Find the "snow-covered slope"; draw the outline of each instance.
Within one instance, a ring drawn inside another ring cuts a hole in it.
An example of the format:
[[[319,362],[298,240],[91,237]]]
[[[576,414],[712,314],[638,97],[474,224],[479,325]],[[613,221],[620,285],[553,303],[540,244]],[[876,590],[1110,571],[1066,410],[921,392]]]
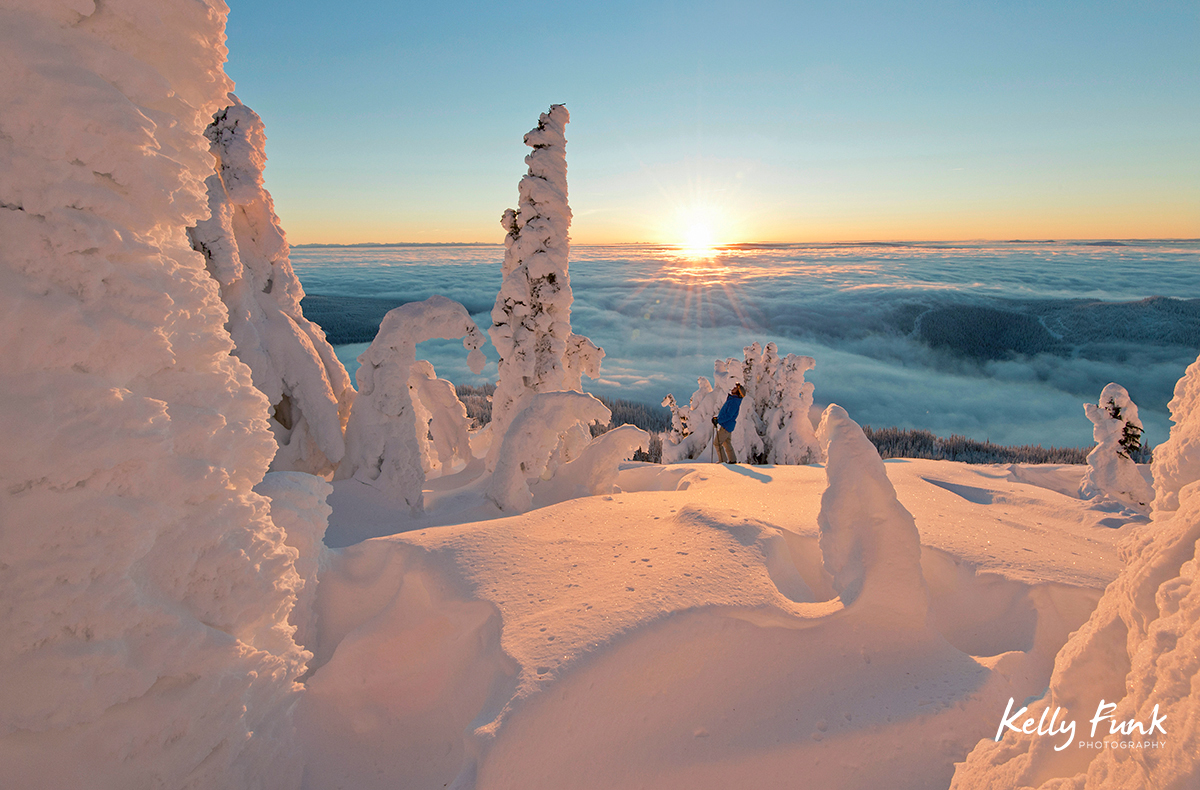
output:
[[[185,229],[208,215],[203,182],[214,166],[203,131],[231,86],[223,74],[225,5],[221,0],[92,2],[88,0],[0,1],[0,343],[0,447],[0,785],[13,788],[290,787],[300,780],[290,716],[306,654],[294,643],[288,617],[301,582],[282,532],[269,518],[268,501],[250,489],[262,479],[276,447],[265,420],[268,404],[231,350],[224,305]]]
[[[1040,477],[1024,467],[969,466],[938,461],[870,461],[854,450],[853,423],[843,418],[828,470],[816,467],[625,464],[612,495],[574,499],[510,518],[465,505],[468,487],[449,497],[430,490],[422,520],[358,499],[351,519],[413,530],[356,545],[336,555],[319,588],[319,637],[299,725],[308,760],[305,787],[410,787],[796,787],[797,776],[823,788],[946,787],[955,765],[977,740],[991,735],[1009,697],[1023,699],[1046,688],[1055,654],[1119,572],[1114,514],[1025,478],[1077,487],[1085,467],[1060,467]],[[919,564],[879,574],[892,581],[847,607],[838,602],[818,544],[822,518],[857,540],[919,556]],[[867,472],[881,476],[869,496],[849,482]],[[337,513],[346,493],[334,496],[334,530],[349,530]],[[491,519],[453,525],[454,514]],[[888,498],[884,470],[899,500]],[[906,536],[905,510],[917,528]]]

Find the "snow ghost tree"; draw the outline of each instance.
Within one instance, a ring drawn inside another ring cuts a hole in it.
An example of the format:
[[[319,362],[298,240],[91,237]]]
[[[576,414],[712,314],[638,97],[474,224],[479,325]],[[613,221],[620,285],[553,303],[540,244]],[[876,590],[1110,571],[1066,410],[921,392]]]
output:
[[[827,456],[826,473],[828,484],[822,496],[818,522],[823,565],[831,577],[833,587],[847,606],[855,603],[888,609],[897,617],[911,619],[914,626],[923,625],[928,611],[928,593],[920,562],[921,540],[912,515],[900,504],[878,452],[860,428],[839,405],[831,404],[824,412],[816,432]]]
[[[610,491],[618,463],[640,446],[648,446],[649,434],[632,426],[623,426],[579,447],[575,458],[565,457],[562,452],[564,438],[582,426],[586,435],[588,425],[594,423],[608,424],[612,412],[593,396],[573,390],[533,394],[525,399],[525,407],[514,417],[499,449],[495,471],[486,496],[503,510],[515,513],[529,511],[535,498],[529,482],[540,480],[553,482],[557,472],[578,464],[564,479],[569,480],[570,494],[551,498],[556,501],[574,496],[607,493],[603,488],[606,483]],[[577,490],[581,481],[587,481],[584,493]],[[611,470],[611,476],[605,476],[606,470]]]
[[[1132,509],[1148,513],[1150,504],[1154,497],[1154,491],[1142,476],[1133,460],[1141,450],[1140,440],[1143,430],[1137,414],[1137,408],[1124,388],[1111,382],[1102,391],[1098,405],[1084,404],[1085,412],[1094,425],[1093,433],[1096,446],[1087,457],[1088,469],[1081,484],[1080,493],[1087,498],[1109,499]]]
[[[804,464],[820,460],[821,452],[808,413],[813,403],[813,384],[804,380],[805,373],[815,367],[814,358],[789,354],[781,360],[775,343],[768,343],[765,348],[756,342],[744,348],[744,359],[715,360],[713,383],[702,377],[687,406],[680,407],[671,394],[662,403],[672,412],[672,428],[663,445],[663,461],[669,463],[708,457],[714,436],[712,417],[718,413],[734,384],[741,383],[746,391],[732,439],[737,457],[752,463],[785,464]]]
[[[260,117],[230,94],[231,105],[217,112],[205,133],[217,162],[216,172],[206,180],[210,216],[189,231],[193,247],[206,255],[208,272],[220,283],[221,297],[229,311],[228,329],[236,346],[233,353],[251,368],[254,384],[271,401],[270,425],[279,445],[271,469],[329,475],[344,454],[343,432],[354,393],[348,375],[320,327],[304,318],[300,305],[304,292],[289,262],[289,247],[274,211],[272,198],[263,186],[266,138]]]
[[[470,429],[472,421],[466,407],[458,397],[454,384],[447,380],[437,378],[433,365],[428,360],[417,360],[412,366],[410,374],[410,387],[415,395],[413,402],[423,467],[426,472],[439,468],[446,472],[457,462],[471,462]]]
[[[133,0],[106,2],[0,2],[0,342],[0,383],[6,416],[0,422],[0,601],[0,774],[6,787],[159,787],[286,788],[299,786],[303,763],[290,732],[307,654],[295,644],[288,619],[301,583],[281,530],[271,521],[268,500],[254,492],[277,448],[264,418],[271,404],[252,384],[250,369],[234,355],[218,288],[186,231],[209,215],[204,183],[214,167],[204,130],[232,87],[223,72],[226,4],[220,0]]]
[[[1157,494],[1151,523],[1135,527],[1121,550],[1126,567],[1107,588],[1092,614],[1059,651],[1047,693],[1020,717],[1038,720],[1061,706],[1067,716],[1080,718],[1085,743],[1057,751],[1054,739],[1007,731],[998,743],[990,737],[981,741],[956,770],[951,790],[1009,790],[1018,786],[1048,790],[1125,790],[1129,788],[1192,788],[1200,786],[1200,697],[1194,689],[1200,673],[1200,582],[1197,558],[1200,546],[1200,363],[1197,359],[1177,385],[1171,405],[1174,424],[1169,440],[1156,448],[1154,465]],[[1137,730],[1125,734],[1113,730],[1111,725],[1132,720],[1149,727],[1157,714],[1167,735],[1151,731],[1145,739],[1159,743],[1158,749],[1125,748],[1120,741],[1143,740]],[[1113,706],[1092,739],[1087,721],[1102,699]]]
[[[493,470],[506,429],[532,393],[580,389],[582,376],[598,377],[603,351],[585,337],[571,332],[570,316],[572,297],[568,268],[571,213],[568,203],[565,126],[570,119],[565,105],[554,105],[539,118],[538,126],[525,135],[524,142],[534,150],[525,159],[529,170],[519,183],[519,208],[505,211],[501,223],[506,231],[502,284],[492,311],[490,337],[499,354],[499,377],[493,397],[491,423],[492,442],[487,466]]]
[[[428,465],[428,442],[419,441],[418,431],[424,438],[430,430],[428,421],[419,425],[413,395],[413,373],[417,343],[436,338],[461,339],[469,351],[468,362],[475,373],[482,371],[485,360],[480,348],[486,341],[461,304],[441,296],[434,296],[422,302],[408,303],[392,310],[385,316],[373,342],[359,358],[360,366],[356,374],[358,393],[346,428],[346,453],[334,476],[339,479],[354,477],[382,489],[394,502],[407,504],[415,514],[423,511],[422,490]],[[418,378],[425,379],[423,372],[418,368]]]

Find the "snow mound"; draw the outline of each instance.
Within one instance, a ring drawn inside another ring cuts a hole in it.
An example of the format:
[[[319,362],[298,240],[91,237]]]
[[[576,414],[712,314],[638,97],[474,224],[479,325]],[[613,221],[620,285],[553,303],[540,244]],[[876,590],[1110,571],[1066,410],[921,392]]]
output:
[[[218,288],[185,232],[208,214],[203,181],[214,169],[203,130],[231,87],[224,74],[224,2],[48,2],[1,4],[0,13],[0,220],[0,389],[4,394],[0,465],[0,600],[0,775],[10,787],[296,787],[301,777],[290,717],[307,654],[294,643],[288,617],[300,585],[292,550],[269,515],[268,500],[254,492],[276,449],[265,419],[268,403],[232,350]]]
[[[1186,788],[1200,784],[1200,696],[1195,689],[1200,673],[1200,584],[1197,579],[1197,551],[1200,543],[1200,470],[1181,458],[1200,414],[1188,396],[1200,387],[1200,364],[1193,364],[1179,383],[1172,405],[1179,438],[1173,429],[1162,467],[1172,475],[1156,483],[1163,498],[1177,507],[1156,510],[1152,521],[1130,533],[1122,552],[1129,565],[1106,590],[1093,614],[1059,652],[1046,697],[1031,704],[1023,717],[1039,718],[1046,711],[1063,708],[1062,719],[1078,719],[1082,729],[1065,749],[1056,749],[1061,740],[1006,731],[1002,739],[981,741],[955,773],[953,788],[1008,790],[1014,787],[1114,790],[1133,787]],[[1102,716],[1093,730],[1091,720]],[[1183,476],[1191,468],[1194,477]]]
[[[462,338],[464,347],[470,350],[468,361],[475,373],[482,370],[484,337],[461,304],[441,296],[433,296],[424,301],[408,303],[392,310],[385,316],[375,340],[359,357],[360,366],[356,375],[358,391],[346,428],[346,454],[336,473],[336,479],[357,478],[382,490],[396,503],[407,505],[414,514],[422,512],[425,471],[431,463],[428,443],[418,440],[417,408],[413,400],[413,373],[417,343],[436,338],[451,339]],[[420,434],[428,434],[429,422],[422,422]]]
[[[1082,497],[1113,501],[1140,513],[1149,513],[1154,491],[1142,476],[1130,454],[1140,448],[1140,438],[1143,431],[1135,405],[1124,388],[1111,382],[1102,391],[1098,404],[1084,404],[1085,413],[1094,426],[1093,432],[1096,445],[1087,457],[1088,469],[1080,485],[1080,493]]]
[[[343,432],[354,394],[349,377],[321,328],[303,317],[300,303],[305,294],[289,260],[289,249],[270,195],[263,186],[266,138],[262,119],[230,93],[232,104],[216,113],[205,132],[217,162],[216,173],[207,178],[209,216],[189,230],[192,246],[206,256],[208,272],[217,280],[229,314],[227,326],[235,345],[234,353],[251,368],[254,384],[272,403],[270,424],[279,446],[271,470],[330,475],[344,454]]]
[[[913,516],[900,504],[876,448],[841,407],[833,404],[823,414],[816,434],[827,460],[826,471],[828,486],[821,498],[821,510],[817,520],[820,528],[820,544],[825,566],[833,581],[834,588],[848,606],[855,603],[892,610],[898,616],[924,619],[928,608],[928,595],[921,569],[921,542]]]

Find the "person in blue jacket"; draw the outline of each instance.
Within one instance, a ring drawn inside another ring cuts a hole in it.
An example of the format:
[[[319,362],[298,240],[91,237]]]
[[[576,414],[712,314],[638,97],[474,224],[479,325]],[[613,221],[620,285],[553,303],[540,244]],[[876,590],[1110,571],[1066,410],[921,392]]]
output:
[[[727,399],[717,415],[712,420],[717,427],[715,441],[716,448],[721,462],[735,464],[737,463],[731,440],[731,435],[735,427],[742,400],[745,395],[745,388],[739,383],[734,385]]]

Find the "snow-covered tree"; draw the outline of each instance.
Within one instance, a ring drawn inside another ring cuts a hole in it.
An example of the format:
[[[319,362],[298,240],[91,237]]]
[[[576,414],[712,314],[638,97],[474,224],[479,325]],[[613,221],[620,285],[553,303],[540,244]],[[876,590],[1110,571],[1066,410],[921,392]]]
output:
[[[1081,484],[1080,493],[1087,498],[1109,499],[1132,509],[1148,513],[1155,493],[1139,471],[1133,459],[1140,450],[1140,438],[1143,431],[1136,407],[1123,387],[1111,382],[1102,391],[1098,404],[1084,404],[1085,413],[1094,426],[1093,432],[1096,445],[1087,457],[1088,469]]]
[[[429,430],[429,423],[418,424],[412,381],[417,343],[436,338],[451,339],[462,338],[464,347],[470,350],[467,362],[475,373],[482,371],[485,360],[480,348],[486,340],[461,304],[441,296],[433,296],[424,301],[405,304],[390,311],[384,318],[374,342],[358,358],[360,365],[356,375],[358,393],[346,428],[346,453],[334,476],[338,479],[355,477],[381,489],[395,502],[407,504],[415,514],[422,512],[425,469],[429,468],[428,443],[420,440]]]
[[[417,360],[412,366],[410,374],[410,387],[413,392],[418,436],[422,449],[423,466],[427,472],[437,469],[447,471],[457,462],[467,463],[471,460],[470,429],[472,421],[468,415],[466,407],[457,395],[454,384],[447,380],[437,378],[433,365],[428,360]]]
[[[266,162],[264,125],[259,116],[229,93],[231,104],[215,114],[205,133],[216,161],[216,172],[206,180],[210,216],[188,231],[194,248],[206,255],[208,272],[219,282],[221,297],[230,312],[227,327],[235,345],[233,353],[250,367],[254,384],[271,401],[270,424],[278,445],[272,471],[301,471],[319,475],[329,475],[345,453],[343,434],[354,392],[349,377],[321,328],[303,316],[300,303],[305,293],[289,262],[289,247],[273,207],[272,197],[263,186],[263,171]]]
[[[812,358],[790,354],[781,359],[774,343],[763,346],[756,342],[744,348],[744,359],[729,358],[715,361],[713,382],[702,377],[687,406],[680,407],[671,394],[662,403],[672,412],[672,428],[663,444],[663,462],[670,463],[709,457],[715,432],[711,420],[720,410],[734,384],[741,383],[746,391],[731,440],[738,458],[750,463],[801,464],[820,460],[821,452],[808,414],[813,402],[813,384],[804,380],[805,373],[816,365]]]
[[[294,564],[297,553],[271,518],[268,500],[251,489],[262,480],[277,449],[265,420],[270,406],[233,350],[218,287],[186,232],[209,215],[204,181],[214,170],[205,129],[232,87],[224,73],[226,4],[220,0],[37,1],[0,3],[0,378],[0,559],[0,784],[7,788],[298,788],[303,768],[291,721],[307,656],[294,642],[290,619],[301,583]],[[324,482],[305,475],[315,497]]]
[[[571,391],[557,391],[534,394],[526,398],[524,408],[515,416],[498,449],[496,467],[486,496],[504,511],[523,512],[531,507],[533,500],[530,481],[540,479],[549,480],[561,465],[574,460],[560,455],[564,437],[593,423],[606,424],[611,418],[611,411],[592,395]],[[577,446],[580,451],[587,445]]]
[[[571,332],[570,316],[572,297],[568,268],[571,213],[568,203],[565,126],[570,119],[565,105],[555,105],[541,115],[537,127],[525,135],[524,142],[534,150],[525,159],[529,170],[519,183],[519,207],[504,212],[501,222],[506,231],[502,284],[491,315],[493,324],[488,333],[499,354],[498,382],[493,398],[491,429],[492,443],[487,465],[494,470],[506,429],[533,393],[580,389],[581,376],[597,377],[604,352],[585,337]]]

